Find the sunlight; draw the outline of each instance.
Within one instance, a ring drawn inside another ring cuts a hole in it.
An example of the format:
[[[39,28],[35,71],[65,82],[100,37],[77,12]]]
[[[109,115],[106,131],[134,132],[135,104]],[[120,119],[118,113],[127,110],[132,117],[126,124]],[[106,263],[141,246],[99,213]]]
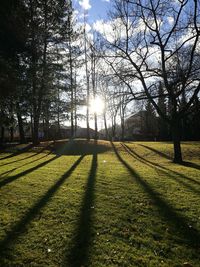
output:
[[[97,115],[101,115],[103,113],[105,106],[105,104],[103,100],[98,96],[96,96],[96,97],[90,100],[90,112],[92,113],[96,113]]]

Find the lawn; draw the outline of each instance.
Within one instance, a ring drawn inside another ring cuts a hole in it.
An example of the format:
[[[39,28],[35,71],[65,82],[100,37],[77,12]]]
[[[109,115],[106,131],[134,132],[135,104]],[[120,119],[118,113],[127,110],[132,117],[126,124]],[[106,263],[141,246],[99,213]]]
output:
[[[171,160],[172,154],[172,144],[155,142],[121,142],[91,141],[78,140],[73,142],[62,141],[55,143],[42,143],[39,147],[27,146],[18,146],[8,148],[0,154],[0,267],[42,266],[58,267],[84,267],[88,266],[97,267],[118,266],[122,267],[139,266],[149,266],[154,267],[163,266],[200,266],[200,142],[186,142],[182,145],[184,158],[186,162],[184,166],[174,164]]]

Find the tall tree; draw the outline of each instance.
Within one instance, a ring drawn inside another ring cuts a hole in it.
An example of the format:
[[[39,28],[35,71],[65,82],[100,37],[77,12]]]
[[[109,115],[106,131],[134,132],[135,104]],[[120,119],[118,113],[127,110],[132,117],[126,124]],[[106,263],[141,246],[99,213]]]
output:
[[[28,17],[27,8],[23,0],[10,0],[6,1],[2,0],[0,4],[0,78],[0,96],[1,100],[0,107],[3,117],[0,121],[1,130],[2,136],[2,140],[4,139],[3,137],[5,130],[4,128],[10,126],[11,131],[13,134],[13,128],[12,121],[14,121],[14,111],[16,107],[17,102],[21,95],[21,91],[23,76],[23,69],[21,65],[21,59],[23,54],[27,49],[28,27],[27,28]],[[8,112],[5,110],[12,110],[12,112]],[[11,122],[8,124],[8,120]]]
[[[158,136],[159,140],[167,140],[169,137],[168,129],[168,125],[166,121],[162,118],[164,117],[159,116],[158,119]],[[165,96],[164,91],[162,83],[159,83],[158,94],[158,106],[159,108],[165,116],[167,115],[166,98],[166,94]]]
[[[105,53],[114,73],[128,86],[134,99],[148,98],[158,113],[169,125],[171,129],[174,147],[174,162],[178,163],[182,163],[182,157],[180,141],[181,123],[181,119],[185,117],[200,90],[200,84],[198,76],[199,71],[196,67],[195,62],[197,55],[199,43],[199,1],[196,0],[192,1],[185,0],[181,1],[157,0],[135,0],[131,1],[127,0],[114,0],[114,9],[111,13],[113,19],[109,26],[113,26],[113,31],[110,31],[107,40]],[[159,94],[158,90],[160,81],[162,82],[165,95],[170,103],[170,109],[167,115],[159,108],[157,100]],[[182,53],[187,47],[188,61],[184,63],[180,60]],[[180,101],[183,91],[187,95],[185,104],[180,106]],[[120,72],[121,68],[125,71]]]
[[[57,58],[57,54],[55,52],[56,47],[55,44],[60,45],[61,48],[64,43],[66,35],[66,24],[68,16],[70,16],[71,12],[70,1],[61,0],[57,1],[53,0],[49,0],[37,1],[29,0],[28,5],[30,13],[30,34],[29,38],[30,42],[30,63],[29,76],[32,92],[32,97],[31,102],[32,106],[33,128],[33,142],[37,144],[39,141],[39,137],[38,135],[40,118],[42,110],[43,102],[45,98],[46,105],[48,111],[48,91],[52,86],[54,76],[54,72],[55,54]]]
[[[88,41],[86,31],[86,13],[84,13],[84,48],[85,66],[86,84],[86,118],[87,136],[88,141],[90,138],[90,131],[89,118],[89,105],[90,87],[89,78],[88,61]]]

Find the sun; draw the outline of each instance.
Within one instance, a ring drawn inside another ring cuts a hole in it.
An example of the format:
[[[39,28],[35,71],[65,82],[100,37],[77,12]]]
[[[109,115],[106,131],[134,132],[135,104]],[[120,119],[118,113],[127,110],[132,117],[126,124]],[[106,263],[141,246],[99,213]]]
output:
[[[98,96],[95,96],[97,97],[91,99],[90,102],[90,109],[91,113],[96,113],[94,114],[101,115],[103,113],[105,106],[105,104],[103,100]]]

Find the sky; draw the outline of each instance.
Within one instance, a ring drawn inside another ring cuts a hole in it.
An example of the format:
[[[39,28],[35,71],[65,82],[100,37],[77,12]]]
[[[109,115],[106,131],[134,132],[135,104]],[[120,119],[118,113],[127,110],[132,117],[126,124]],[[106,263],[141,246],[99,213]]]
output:
[[[107,14],[109,9],[111,5],[111,0],[72,0],[74,9],[76,14],[76,18],[77,18],[79,22],[83,22],[84,12],[87,16],[86,21],[89,26],[88,27],[88,32],[92,28],[95,23],[99,21],[106,21],[107,19]],[[103,119],[102,114],[98,114],[98,110],[97,109],[98,119],[98,128],[100,129],[104,128],[103,125]],[[82,120],[78,122],[78,125],[82,127],[86,127],[86,121]],[[94,128],[94,121],[91,116],[90,123],[90,128]],[[82,107],[80,111],[78,112],[85,114],[86,114],[86,107]],[[91,112],[92,116],[93,116],[92,110]]]
[[[88,16],[87,15],[87,19],[88,23],[93,23],[98,20],[101,19],[106,19],[108,10],[111,4],[111,0],[73,0],[73,2],[75,10],[79,11],[80,17],[84,12],[85,11]]]

